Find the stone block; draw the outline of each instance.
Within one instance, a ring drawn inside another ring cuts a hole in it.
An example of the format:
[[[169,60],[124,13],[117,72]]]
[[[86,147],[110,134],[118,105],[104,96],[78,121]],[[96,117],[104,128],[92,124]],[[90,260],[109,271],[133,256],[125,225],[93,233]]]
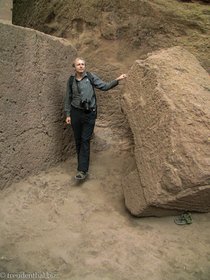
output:
[[[149,54],[148,59],[135,61],[129,73],[123,96],[123,105],[134,137],[136,168],[124,173],[127,179],[123,180],[123,186],[126,206],[133,215],[140,216],[157,216],[184,211],[208,212],[210,208],[210,80],[209,75],[200,65],[196,58],[182,47],[174,47]]]
[[[0,175],[0,189],[9,184],[14,180],[22,178],[27,175],[41,170],[54,164],[62,159],[69,148],[69,144],[71,135],[65,128],[63,112],[63,105],[67,80],[70,74],[71,66],[72,61],[76,55],[76,51],[67,40],[58,38],[33,30],[8,24],[0,23],[0,88],[0,121],[1,125],[0,130],[0,150],[1,154]]]

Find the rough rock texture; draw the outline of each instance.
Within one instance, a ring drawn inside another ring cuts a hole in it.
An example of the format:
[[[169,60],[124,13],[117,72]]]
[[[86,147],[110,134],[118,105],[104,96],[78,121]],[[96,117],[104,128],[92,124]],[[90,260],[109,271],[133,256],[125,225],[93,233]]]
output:
[[[12,11],[13,1],[11,0],[0,0],[0,20],[7,21],[7,23],[11,23],[12,21]]]
[[[116,63],[121,64],[121,70],[126,64],[129,68],[135,59],[144,59],[146,54],[155,50],[179,45],[184,47],[196,56],[204,68],[210,73],[210,54],[209,50],[210,40],[210,13],[209,4],[205,4],[200,1],[191,1],[188,3],[176,0],[134,0],[130,1],[124,0],[119,1],[109,0],[62,0],[64,1],[56,0],[47,1],[39,0],[34,1],[22,0],[13,0],[13,23],[19,25],[30,27],[49,34],[70,39],[80,53],[87,58],[91,65],[98,67],[102,72],[104,64],[101,61]]]
[[[131,0],[133,1],[123,0],[118,1],[110,0],[52,0],[48,1],[38,0],[34,1],[22,0],[13,0],[13,23],[19,25],[29,27],[52,35],[69,39],[71,43],[75,46],[80,56],[86,58],[88,70],[96,73],[103,79],[107,81],[127,72],[133,64],[136,59],[145,59],[148,52],[152,52],[159,49],[180,45],[185,47],[188,51],[194,54],[204,68],[210,73],[210,13],[209,4],[204,4],[200,1],[193,1],[193,3],[185,3],[175,0]],[[122,94],[120,86],[109,92],[103,93],[97,93],[98,105],[98,122],[102,123],[108,130],[111,127],[114,134],[122,138],[130,134],[129,127],[121,110],[120,102]]]
[[[132,214],[139,216],[162,215],[182,210],[206,212],[210,210],[210,81],[208,73],[202,68],[194,56],[179,46],[151,54],[146,60],[136,61],[129,73],[128,79],[124,94],[124,106],[134,137],[136,166],[129,167],[123,185],[126,205]]]
[[[66,83],[69,74],[70,64],[76,52],[69,42],[32,30],[7,24],[0,23],[0,75],[1,79],[0,88],[0,124],[1,122],[0,135],[1,166],[0,173],[0,188],[2,188],[14,179],[18,179],[28,174],[42,169],[60,160],[65,154],[69,141],[71,135],[67,135],[64,125],[62,113],[63,109],[63,101],[65,93]]]

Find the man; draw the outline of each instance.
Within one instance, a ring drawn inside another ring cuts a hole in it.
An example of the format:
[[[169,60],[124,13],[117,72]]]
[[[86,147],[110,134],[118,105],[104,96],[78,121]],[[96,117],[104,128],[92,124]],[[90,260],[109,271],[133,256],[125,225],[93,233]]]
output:
[[[78,162],[78,166],[77,168],[78,172],[75,177],[75,179],[81,180],[85,179],[88,173],[89,166],[90,150],[90,140],[94,129],[96,117],[97,110],[96,97],[94,87],[103,91],[106,91],[118,85],[120,80],[126,79],[126,74],[121,75],[113,81],[106,83],[102,81],[99,77],[92,73],[86,72],[86,64],[84,59],[80,58],[76,58],[73,64],[75,70],[75,74],[70,77],[67,84],[67,87],[65,103],[66,123],[71,124],[74,134]]]

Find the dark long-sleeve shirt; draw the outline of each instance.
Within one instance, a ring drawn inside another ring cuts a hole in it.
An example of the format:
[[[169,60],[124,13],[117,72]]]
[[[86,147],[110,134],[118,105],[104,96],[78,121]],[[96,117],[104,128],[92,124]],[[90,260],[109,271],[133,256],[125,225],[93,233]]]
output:
[[[83,77],[80,81],[76,79],[75,75],[73,81],[72,87],[70,84],[70,77],[67,83],[67,88],[66,92],[65,105],[64,111],[65,111],[67,117],[70,116],[71,106],[72,106],[79,109],[83,109],[80,105],[82,101],[86,100],[90,103],[90,107],[92,108],[96,108],[96,100],[95,96],[94,87],[98,89],[103,91],[107,91],[118,85],[118,81],[114,80],[110,82],[105,82],[101,80],[98,76],[92,73],[91,74],[91,78],[92,76],[91,82],[88,78],[88,76],[86,72]]]

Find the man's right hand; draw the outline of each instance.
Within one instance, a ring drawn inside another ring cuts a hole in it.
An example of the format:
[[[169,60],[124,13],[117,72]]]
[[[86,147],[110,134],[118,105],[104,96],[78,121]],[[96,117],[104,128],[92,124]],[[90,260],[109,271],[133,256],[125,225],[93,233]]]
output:
[[[71,124],[71,117],[69,116],[70,117],[66,117],[66,122],[67,124]]]

